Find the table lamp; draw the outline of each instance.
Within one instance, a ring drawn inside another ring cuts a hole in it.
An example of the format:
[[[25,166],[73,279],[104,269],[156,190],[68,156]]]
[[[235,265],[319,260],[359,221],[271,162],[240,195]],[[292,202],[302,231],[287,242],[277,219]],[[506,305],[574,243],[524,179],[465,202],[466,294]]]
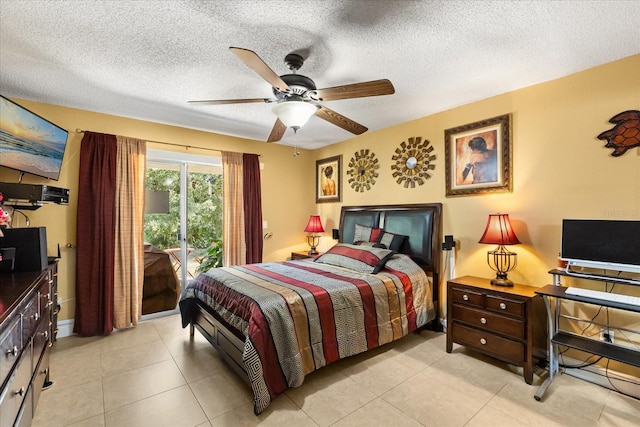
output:
[[[308,244],[311,248],[308,252],[309,255],[317,255],[316,247],[319,243],[320,236],[315,233],[323,233],[324,231],[319,215],[311,215],[308,223],[304,231],[310,233],[307,237]]]
[[[488,220],[484,233],[478,243],[491,244],[499,245],[492,251],[487,251],[487,260],[488,264],[492,270],[496,271],[496,278],[490,281],[492,285],[501,286],[513,286],[513,282],[507,278],[507,273],[515,269],[517,265],[517,254],[509,251],[505,247],[505,245],[513,245],[522,243],[518,239],[510,223],[508,214],[490,214]]]

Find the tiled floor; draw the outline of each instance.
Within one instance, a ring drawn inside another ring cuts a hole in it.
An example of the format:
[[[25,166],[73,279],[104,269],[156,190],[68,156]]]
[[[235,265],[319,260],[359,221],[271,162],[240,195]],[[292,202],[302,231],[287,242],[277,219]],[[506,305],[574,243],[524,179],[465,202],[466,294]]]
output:
[[[640,426],[640,401],[566,375],[559,376],[550,387],[542,403],[532,398],[541,379],[536,375],[534,386],[527,385],[517,369],[474,354],[456,345],[452,354],[445,353],[445,338],[443,334],[424,331],[384,347],[329,366],[307,377],[303,385],[280,396],[259,417],[253,414],[251,393],[248,386],[226,366],[213,348],[197,332],[194,340],[190,339],[188,329],[181,329],[179,317],[175,315],[143,322],[136,328],[115,333],[109,337],[91,338],[67,337],[56,341],[51,357],[51,371],[55,386],[42,393],[33,426],[171,426],[329,426],[489,426],[493,427],[548,426]]]

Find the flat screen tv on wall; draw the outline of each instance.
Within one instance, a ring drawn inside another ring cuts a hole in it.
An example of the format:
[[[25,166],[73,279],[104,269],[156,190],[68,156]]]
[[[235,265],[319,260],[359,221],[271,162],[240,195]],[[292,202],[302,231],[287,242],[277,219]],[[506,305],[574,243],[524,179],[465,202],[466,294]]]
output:
[[[58,181],[60,172],[67,142],[68,132],[40,116],[0,95],[0,165],[26,173]]]

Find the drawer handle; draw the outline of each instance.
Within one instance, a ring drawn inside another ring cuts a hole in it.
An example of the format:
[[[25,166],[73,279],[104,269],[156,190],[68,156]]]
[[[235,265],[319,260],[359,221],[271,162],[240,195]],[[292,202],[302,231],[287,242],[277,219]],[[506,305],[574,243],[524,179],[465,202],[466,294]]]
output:
[[[22,387],[18,390],[13,393],[16,395],[23,396],[25,394],[25,390],[24,386]]]
[[[505,303],[503,302],[502,301],[499,305],[500,309],[501,309],[505,310],[507,307]]]
[[[466,301],[470,300],[469,299],[469,296],[465,294],[463,296],[463,300]]]
[[[49,369],[48,367],[46,368],[40,372],[42,374],[46,376],[47,374],[48,376]]]
[[[17,356],[19,351],[17,346],[14,345],[12,348],[6,351],[7,356],[11,355],[11,356],[15,357]]]
[[[47,301],[46,307],[49,307],[53,305],[53,301],[52,300],[48,300],[48,303]]]
[[[487,341],[485,338],[481,338],[480,341],[481,344],[484,345],[488,342]]]
[[[49,334],[49,332],[47,331],[45,331],[41,333],[44,339],[47,340],[48,340]]]
[[[482,324],[486,324],[487,323],[487,319],[483,317],[480,319],[480,321]]]
[[[38,321],[40,319],[40,315],[39,313],[35,313],[32,317],[35,321]]]
[[[54,280],[49,280],[49,284],[53,284],[54,282]]]

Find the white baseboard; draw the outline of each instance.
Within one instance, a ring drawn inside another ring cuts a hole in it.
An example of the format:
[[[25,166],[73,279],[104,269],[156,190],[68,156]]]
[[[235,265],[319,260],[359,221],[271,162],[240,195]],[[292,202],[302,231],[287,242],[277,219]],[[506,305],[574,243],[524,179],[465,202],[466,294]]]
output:
[[[57,339],[62,338],[74,335],[73,331],[74,325],[74,319],[68,319],[66,320],[59,320],[57,323],[58,332],[56,336]]]
[[[585,368],[564,368],[564,372],[568,375],[593,383],[612,390],[618,391],[636,398],[640,400],[640,395],[639,378],[612,370],[599,365],[592,365]],[[564,356],[562,362],[567,365],[581,365],[582,361]]]

